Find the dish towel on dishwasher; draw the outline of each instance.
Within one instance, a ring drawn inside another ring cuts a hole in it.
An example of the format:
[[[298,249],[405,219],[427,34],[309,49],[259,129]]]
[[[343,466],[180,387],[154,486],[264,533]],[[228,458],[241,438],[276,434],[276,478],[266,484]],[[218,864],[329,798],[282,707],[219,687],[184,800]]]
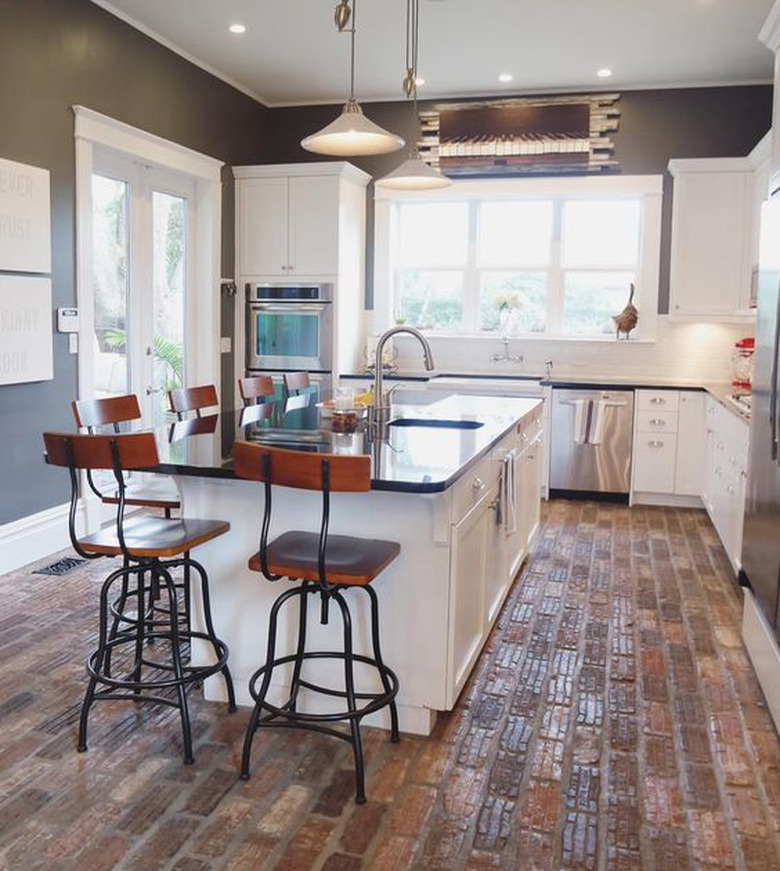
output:
[[[497,519],[498,524],[503,522],[505,534],[511,536],[517,532],[517,515],[516,496],[515,463],[517,451],[513,449],[507,453],[502,462],[500,481],[499,512]]]
[[[606,408],[610,403],[602,399],[576,399],[571,402],[575,409],[574,416],[574,440],[576,444],[600,445],[603,438]]]

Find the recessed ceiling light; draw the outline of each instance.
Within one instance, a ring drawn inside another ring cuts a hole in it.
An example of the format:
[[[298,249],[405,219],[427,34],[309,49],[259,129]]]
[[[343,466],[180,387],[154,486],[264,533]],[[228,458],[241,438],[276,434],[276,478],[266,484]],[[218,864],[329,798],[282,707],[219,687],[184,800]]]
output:
[[[597,76],[601,78],[607,78],[612,76],[613,72],[610,68],[603,67],[597,71]]]
[[[242,34],[246,32],[246,28],[244,24],[236,23],[231,25],[230,25],[229,29],[231,33],[236,34]]]
[[[426,82],[425,78],[421,77],[417,77],[415,80],[415,84],[419,87],[420,87],[424,86]]]
[[[501,83],[510,83],[513,79],[513,75],[510,73],[501,73],[498,78]]]

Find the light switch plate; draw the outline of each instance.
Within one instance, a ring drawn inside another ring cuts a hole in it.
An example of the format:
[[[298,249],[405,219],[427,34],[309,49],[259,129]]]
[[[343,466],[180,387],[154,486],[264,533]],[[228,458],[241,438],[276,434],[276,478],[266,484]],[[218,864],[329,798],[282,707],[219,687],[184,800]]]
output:
[[[232,341],[231,337],[221,337],[221,346],[220,344],[222,354],[227,354],[231,353],[232,349]]]

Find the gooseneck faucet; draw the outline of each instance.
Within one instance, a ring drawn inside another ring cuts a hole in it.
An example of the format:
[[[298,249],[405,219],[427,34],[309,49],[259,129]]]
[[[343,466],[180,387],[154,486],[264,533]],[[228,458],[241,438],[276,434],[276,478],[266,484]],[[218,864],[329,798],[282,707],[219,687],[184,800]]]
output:
[[[380,338],[376,348],[375,369],[375,402],[371,412],[372,422],[379,424],[387,423],[391,408],[389,398],[384,394],[383,377],[383,367],[382,363],[384,347],[388,340],[396,335],[405,333],[413,336],[421,343],[423,350],[425,367],[426,371],[432,371],[434,367],[433,353],[429,343],[420,331],[410,326],[400,325],[388,329]]]

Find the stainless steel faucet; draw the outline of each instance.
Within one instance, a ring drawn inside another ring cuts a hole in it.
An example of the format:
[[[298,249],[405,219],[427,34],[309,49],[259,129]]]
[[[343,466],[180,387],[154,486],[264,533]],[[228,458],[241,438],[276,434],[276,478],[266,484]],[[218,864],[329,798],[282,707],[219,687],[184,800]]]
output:
[[[389,398],[384,392],[383,381],[383,367],[382,363],[384,347],[388,340],[395,335],[405,333],[413,336],[418,339],[423,348],[424,360],[426,370],[431,372],[434,368],[434,363],[432,350],[427,340],[420,331],[412,327],[403,325],[390,328],[380,338],[376,348],[375,369],[375,402],[370,411],[370,419],[373,424],[384,424],[388,421],[391,409]]]
[[[504,362],[511,363],[521,363],[524,359],[523,355],[515,355],[509,353],[509,340],[508,336],[503,336],[502,341],[504,349],[503,354],[492,354],[490,358],[491,362],[496,363]]]

